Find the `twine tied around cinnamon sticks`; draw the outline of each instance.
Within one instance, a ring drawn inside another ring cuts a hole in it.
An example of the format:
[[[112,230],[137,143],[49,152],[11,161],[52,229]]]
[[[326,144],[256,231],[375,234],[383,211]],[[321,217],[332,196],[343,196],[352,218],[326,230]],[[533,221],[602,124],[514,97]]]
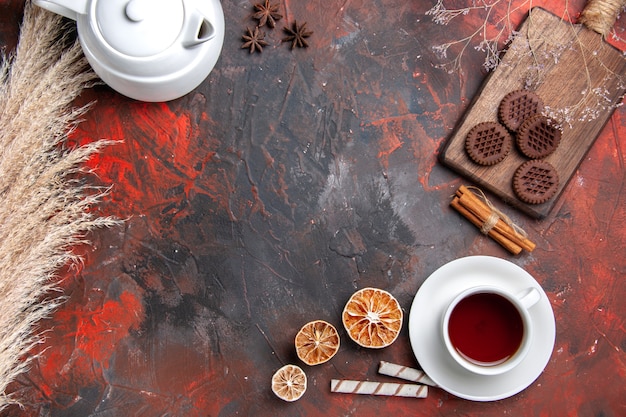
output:
[[[492,238],[510,252],[516,255],[520,253],[522,250],[531,251],[536,247],[535,243],[529,240],[525,231],[517,225],[507,216],[493,205],[479,188],[475,187],[460,186],[450,204],[456,210],[473,224],[480,229],[482,233]]]

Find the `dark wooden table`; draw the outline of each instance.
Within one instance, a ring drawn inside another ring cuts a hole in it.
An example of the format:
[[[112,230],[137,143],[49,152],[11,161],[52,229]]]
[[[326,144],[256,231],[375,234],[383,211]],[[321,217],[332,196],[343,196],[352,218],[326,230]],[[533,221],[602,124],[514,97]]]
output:
[[[480,21],[470,15],[447,26],[434,25],[425,13],[436,1],[280,1],[284,18],[268,36],[270,45],[257,55],[241,49],[241,36],[251,21],[252,4],[247,1],[223,1],[227,35],[220,61],[205,81],[188,96],[164,104],[132,101],[102,86],[87,91],[80,102],[97,101],[73,136],[78,141],[106,138],[123,140],[91,161],[102,184],[112,184],[111,193],[97,210],[126,219],[123,227],[95,232],[82,269],[64,274],[61,284],[69,300],[41,327],[51,330],[31,370],[10,387],[24,405],[6,410],[5,416],[360,416],[405,415],[626,416],[626,285],[626,110],[619,107],[585,158],[554,209],[545,220],[534,220],[493,201],[529,232],[538,249],[513,257],[448,207],[454,190],[468,182],[437,162],[439,149],[463,114],[487,74],[480,68],[484,55],[470,47],[458,72],[444,72],[430,47],[471,34]],[[396,343],[380,351],[360,348],[348,339],[339,315],[353,291],[371,285],[394,293],[408,317],[412,299],[428,275],[447,262],[469,255],[491,255],[512,261],[532,274],[546,291],[556,318],[557,339],[547,368],[525,391],[506,399],[486,403],[463,400],[434,387],[423,400],[331,394],[330,378],[379,380],[375,370],[381,360],[417,367],[405,325]],[[312,368],[302,364],[296,357],[293,340],[300,325],[321,318],[338,326],[342,347],[330,362]],[[285,363],[301,364],[310,378],[307,394],[296,403],[284,403],[270,392],[271,374]],[[16,44],[23,0],[0,1],[0,43],[10,51]],[[281,42],[283,24],[304,20],[313,32],[307,49],[293,49]],[[568,2],[573,16],[583,8],[579,0]],[[617,22],[617,34],[623,36],[624,22]],[[553,2],[532,2],[554,10]],[[522,12],[511,17],[521,22]]]

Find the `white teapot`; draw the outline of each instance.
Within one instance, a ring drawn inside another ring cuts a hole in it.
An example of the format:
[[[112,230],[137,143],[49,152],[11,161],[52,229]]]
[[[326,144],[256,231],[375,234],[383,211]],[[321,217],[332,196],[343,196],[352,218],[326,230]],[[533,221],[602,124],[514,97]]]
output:
[[[142,101],[168,101],[185,95],[199,85],[211,71],[219,58],[224,38],[224,14],[219,0],[32,0],[36,5],[76,21],[79,39],[86,58],[98,76],[111,87],[123,95]]]

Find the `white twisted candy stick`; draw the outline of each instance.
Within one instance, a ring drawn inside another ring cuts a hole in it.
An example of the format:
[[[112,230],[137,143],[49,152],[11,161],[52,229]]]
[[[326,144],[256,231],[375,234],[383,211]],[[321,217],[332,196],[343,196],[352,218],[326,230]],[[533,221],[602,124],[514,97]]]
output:
[[[363,394],[390,396],[421,398],[427,397],[428,387],[424,385],[408,384],[389,383],[366,381],[343,380],[331,379],[331,392],[340,393]]]
[[[381,361],[379,367],[378,372],[383,375],[394,377],[410,381],[428,385],[435,387],[438,385],[422,371],[417,369],[395,364],[389,362]]]

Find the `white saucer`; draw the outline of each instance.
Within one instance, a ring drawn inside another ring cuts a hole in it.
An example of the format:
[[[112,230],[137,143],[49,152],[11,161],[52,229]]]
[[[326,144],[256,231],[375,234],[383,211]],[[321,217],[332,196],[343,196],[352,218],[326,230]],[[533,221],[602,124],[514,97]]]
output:
[[[555,324],[554,315],[549,301],[543,289],[529,273],[511,262],[498,258],[487,256],[471,256],[452,261],[432,273],[421,286],[415,297],[410,311],[408,323],[411,346],[418,362],[427,375],[443,389],[454,395],[465,399],[479,401],[493,401],[509,397],[528,387],[543,371],[551,356],[555,340]],[[535,338],[526,357],[517,367],[501,375],[487,376],[474,374],[457,364],[448,353],[442,339],[441,328],[441,318],[444,310],[456,295],[466,289],[479,285],[495,285],[514,293],[533,286],[539,290],[541,299],[528,310],[534,325]]]

